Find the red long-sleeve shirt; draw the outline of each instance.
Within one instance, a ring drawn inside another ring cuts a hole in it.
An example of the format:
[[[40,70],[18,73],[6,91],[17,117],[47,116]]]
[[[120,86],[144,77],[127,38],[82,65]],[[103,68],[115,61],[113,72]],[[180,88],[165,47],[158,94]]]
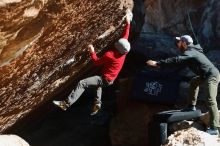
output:
[[[126,54],[123,55],[119,53],[116,49],[114,49],[106,52],[103,56],[104,57],[98,58],[95,52],[91,53],[91,58],[95,65],[103,65],[102,68],[101,72],[103,76],[106,80],[110,82],[110,81],[114,81],[115,79],[118,75],[124,63],[124,62],[126,55]],[[122,35],[122,38],[128,39],[129,35],[130,27],[130,23],[126,23],[126,25],[124,31]]]

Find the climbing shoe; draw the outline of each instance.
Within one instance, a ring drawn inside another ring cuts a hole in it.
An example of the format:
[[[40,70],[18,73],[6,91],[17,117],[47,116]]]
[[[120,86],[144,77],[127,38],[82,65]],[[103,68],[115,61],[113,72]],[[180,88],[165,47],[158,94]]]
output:
[[[181,111],[185,112],[190,111],[196,111],[196,106],[194,105],[188,105],[188,106],[182,109]]]
[[[95,102],[92,109],[92,113],[89,115],[93,115],[92,116],[97,114],[98,112],[101,108],[101,103],[97,102]]]
[[[219,131],[218,128],[208,128],[206,132],[210,134],[211,135],[219,135]]]
[[[68,110],[66,109],[70,106],[67,102],[66,104],[66,101],[55,101],[54,99],[53,104],[65,111]]]

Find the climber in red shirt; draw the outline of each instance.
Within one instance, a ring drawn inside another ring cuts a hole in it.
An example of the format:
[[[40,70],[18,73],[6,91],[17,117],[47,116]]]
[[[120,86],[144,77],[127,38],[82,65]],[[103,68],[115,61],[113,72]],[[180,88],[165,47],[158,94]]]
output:
[[[92,87],[96,87],[96,96],[94,104],[91,115],[95,115],[101,108],[102,87],[106,87],[112,85],[114,81],[118,75],[124,63],[125,58],[127,54],[130,50],[130,44],[128,41],[129,34],[130,28],[130,23],[132,19],[132,15],[131,11],[128,11],[126,15],[126,24],[125,29],[122,36],[114,45],[114,49],[108,51],[100,58],[98,58],[94,49],[93,45],[88,45],[88,49],[90,53],[92,61],[93,61],[95,65],[102,65],[101,75],[97,75],[95,76],[89,77],[80,81],[76,87],[70,94],[66,100],[60,101],[53,101],[54,104],[59,107],[63,110],[65,110],[78,100],[77,99],[82,95],[86,88]]]

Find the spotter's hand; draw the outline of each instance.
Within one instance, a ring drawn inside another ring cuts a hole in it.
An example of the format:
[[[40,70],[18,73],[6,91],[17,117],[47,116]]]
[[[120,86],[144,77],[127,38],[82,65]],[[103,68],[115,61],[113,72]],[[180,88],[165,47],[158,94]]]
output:
[[[147,66],[154,67],[159,67],[157,64],[157,62],[152,60],[149,60],[146,62]]]

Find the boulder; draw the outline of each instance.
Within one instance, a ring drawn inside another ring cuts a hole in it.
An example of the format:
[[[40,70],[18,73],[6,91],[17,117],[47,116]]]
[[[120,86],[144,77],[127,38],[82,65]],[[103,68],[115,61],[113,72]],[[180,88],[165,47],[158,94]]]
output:
[[[154,58],[158,59],[164,58],[175,55],[179,53],[174,45],[173,40],[175,36],[179,36],[184,34],[188,34],[192,36],[195,44],[200,43],[206,52],[213,49],[218,50],[220,46],[219,41],[219,33],[220,33],[218,28],[220,24],[220,16],[218,10],[220,6],[220,2],[217,0],[210,1],[200,0],[191,0],[187,1],[175,0],[158,0],[154,1],[150,0],[144,0],[145,17],[145,21],[138,39],[135,40],[134,45],[134,50],[139,52],[143,54],[148,58]]]
[[[149,125],[152,119],[152,116],[156,113],[165,110],[169,109],[169,106],[165,105],[148,103],[141,102],[129,99],[132,95],[132,89],[131,91],[132,83],[132,79],[121,79],[119,85],[120,83],[120,92],[118,93],[117,100],[117,115],[113,117],[113,118],[110,125],[110,136],[111,142],[113,146],[146,146],[148,143],[148,135]]]
[[[145,10],[145,23],[142,30],[142,33],[145,34],[169,34],[172,36],[185,34],[189,34],[193,36],[196,42],[196,38],[199,43],[203,46],[208,49],[214,49],[212,48],[218,49],[220,45],[218,40],[220,36],[218,28],[220,24],[220,16],[218,12],[220,5],[220,1],[216,0],[211,1],[199,0],[191,0],[187,1],[175,0],[159,0],[155,1],[149,0],[144,0]]]
[[[196,129],[192,127],[185,129],[174,132],[175,133],[169,136],[166,144],[162,146],[190,146],[194,145],[199,146],[218,146],[220,144],[220,140],[218,136],[214,136],[202,131]]]
[[[197,129],[198,130],[205,131],[206,128],[205,128],[203,123],[200,121],[189,121],[186,120],[178,122],[170,123],[169,128],[169,133],[174,133],[174,132],[186,129],[193,127]]]
[[[16,135],[0,135],[0,146],[30,146],[27,142],[20,137]]]
[[[58,93],[75,80],[79,80],[81,75],[88,71],[91,67],[89,54],[86,48],[88,44],[92,43],[98,53],[104,51],[104,48],[116,40],[119,39],[123,29],[123,20],[127,8],[133,9],[133,0],[118,0],[114,1],[110,0],[79,0],[68,1],[58,0],[50,1],[46,0],[34,1],[16,1],[0,1],[0,83],[0,95],[1,99],[0,104],[0,132],[4,131],[16,123],[20,119],[29,115],[32,111],[37,109],[52,99]]]
[[[206,54],[207,56],[218,69],[220,70],[220,56],[217,54],[220,54],[220,50],[211,50]]]

